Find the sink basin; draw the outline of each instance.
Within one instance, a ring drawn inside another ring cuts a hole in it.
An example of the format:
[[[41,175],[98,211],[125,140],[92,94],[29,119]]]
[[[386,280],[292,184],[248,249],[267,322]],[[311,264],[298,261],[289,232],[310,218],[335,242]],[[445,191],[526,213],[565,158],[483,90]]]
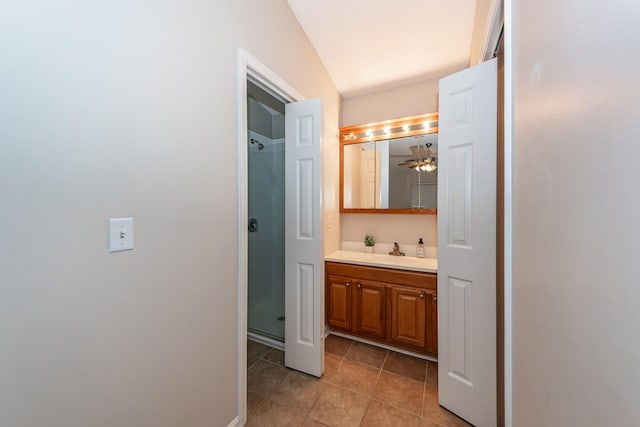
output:
[[[366,253],[358,251],[346,251],[340,250],[324,258],[329,261],[391,268],[394,269],[432,272],[433,273],[437,272],[437,259],[427,258],[419,258],[412,256],[396,256],[379,253]]]
[[[381,254],[373,254],[373,259],[386,260],[384,261],[391,262],[396,262],[394,261],[403,262],[415,262],[419,259],[416,258],[404,256],[397,256]]]

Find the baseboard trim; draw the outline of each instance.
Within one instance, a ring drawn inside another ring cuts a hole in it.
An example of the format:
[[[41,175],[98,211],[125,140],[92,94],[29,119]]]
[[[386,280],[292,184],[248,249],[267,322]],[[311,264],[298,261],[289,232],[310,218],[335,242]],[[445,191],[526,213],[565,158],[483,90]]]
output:
[[[331,331],[328,325],[326,325],[325,328],[323,336],[324,340],[325,339],[330,335]]]
[[[331,330],[328,330],[325,337],[329,335],[329,334],[338,336],[367,344],[378,347],[404,354],[412,356],[418,358],[430,361],[437,362],[437,358],[409,351],[388,345],[383,344],[358,337]]]
[[[240,415],[237,415],[228,425],[228,427],[242,427],[240,419]]]

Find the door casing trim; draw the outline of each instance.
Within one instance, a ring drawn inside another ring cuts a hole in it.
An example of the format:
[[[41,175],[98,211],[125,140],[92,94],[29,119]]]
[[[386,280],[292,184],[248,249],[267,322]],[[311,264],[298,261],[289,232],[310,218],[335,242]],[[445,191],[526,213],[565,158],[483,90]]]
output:
[[[237,50],[237,125],[238,173],[237,177],[238,197],[238,264],[237,277],[238,297],[237,342],[238,362],[237,383],[238,397],[237,414],[242,426],[246,421],[246,400],[247,384],[246,365],[247,350],[246,346],[247,332],[247,319],[248,309],[247,305],[248,275],[248,156],[247,85],[247,79],[250,77],[279,96],[287,102],[294,102],[304,100],[302,94],[240,46]]]

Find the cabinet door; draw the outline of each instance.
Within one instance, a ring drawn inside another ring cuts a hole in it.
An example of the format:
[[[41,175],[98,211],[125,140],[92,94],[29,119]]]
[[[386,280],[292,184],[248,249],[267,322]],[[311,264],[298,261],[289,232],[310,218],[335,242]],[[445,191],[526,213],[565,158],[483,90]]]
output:
[[[347,331],[351,331],[352,306],[351,287],[351,280],[343,277],[327,276],[326,296],[327,304],[326,303],[327,311],[326,315],[328,325],[333,328],[340,329]]]
[[[385,338],[385,333],[386,288],[384,285],[372,283],[364,281],[356,281],[355,308],[355,332],[373,336],[380,338]]]
[[[427,311],[426,316],[426,351],[434,355],[437,355],[438,344],[437,327],[437,293],[434,291],[425,291],[426,307]]]
[[[427,295],[425,290],[396,287],[395,286],[390,289],[391,293],[392,333],[392,341],[403,344],[418,347],[424,351],[426,342],[426,303]]]

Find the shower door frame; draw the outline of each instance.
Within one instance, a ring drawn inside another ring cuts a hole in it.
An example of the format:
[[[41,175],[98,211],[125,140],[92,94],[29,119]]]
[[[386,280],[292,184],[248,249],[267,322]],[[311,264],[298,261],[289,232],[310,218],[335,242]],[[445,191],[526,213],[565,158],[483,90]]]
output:
[[[248,320],[248,204],[248,131],[247,108],[247,78],[255,80],[288,103],[305,100],[304,96],[249,53],[242,48],[238,48],[237,90],[238,164],[238,219],[239,223],[238,258],[238,351],[239,358],[238,363],[238,416],[230,425],[242,426],[246,421],[246,399],[247,385],[246,344]]]

